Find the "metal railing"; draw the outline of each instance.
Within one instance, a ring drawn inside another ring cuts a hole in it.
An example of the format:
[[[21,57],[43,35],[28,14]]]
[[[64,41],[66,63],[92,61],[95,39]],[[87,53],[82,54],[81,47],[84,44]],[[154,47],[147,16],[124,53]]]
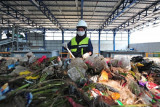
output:
[[[3,45],[14,42],[15,40],[16,42],[16,39],[12,40],[14,39],[4,39],[6,40],[1,40],[0,42],[0,46]]]
[[[151,57],[150,55],[152,55],[152,57],[159,57],[160,57],[160,52],[159,54],[159,52],[155,53],[157,52],[153,53],[145,53],[146,58],[147,57]],[[158,53],[159,56],[155,56],[153,55],[157,55]]]

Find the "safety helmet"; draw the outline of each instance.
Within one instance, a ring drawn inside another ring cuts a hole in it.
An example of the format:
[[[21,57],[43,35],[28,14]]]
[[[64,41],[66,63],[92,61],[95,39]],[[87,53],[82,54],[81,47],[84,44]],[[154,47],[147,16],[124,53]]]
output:
[[[80,20],[77,25],[77,29],[78,27],[82,27],[87,28],[87,25],[85,21],[84,20]]]

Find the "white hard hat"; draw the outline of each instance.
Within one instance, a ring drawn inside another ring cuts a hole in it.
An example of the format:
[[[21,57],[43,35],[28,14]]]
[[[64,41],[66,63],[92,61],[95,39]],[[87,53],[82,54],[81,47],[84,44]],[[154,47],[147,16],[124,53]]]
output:
[[[77,27],[86,27],[87,29],[87,25],[85,21],[84,20],[80,20],[77,25]]]

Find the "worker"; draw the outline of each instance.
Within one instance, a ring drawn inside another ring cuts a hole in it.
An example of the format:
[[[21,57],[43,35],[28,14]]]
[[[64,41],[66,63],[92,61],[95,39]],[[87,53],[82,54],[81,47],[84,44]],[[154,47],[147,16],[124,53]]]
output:
[[[76,57],[81,57],[86,58],[92,55],[93,51],[93,47],[91,41],[87,36],[87,25],[85,21],[84,20],[80,20],[77,25],[77,34],[75,38],[74,36],[68,44],[66,43],[63,44],[63,45],[66,49],[67,47],[71,50],[72,54]]]

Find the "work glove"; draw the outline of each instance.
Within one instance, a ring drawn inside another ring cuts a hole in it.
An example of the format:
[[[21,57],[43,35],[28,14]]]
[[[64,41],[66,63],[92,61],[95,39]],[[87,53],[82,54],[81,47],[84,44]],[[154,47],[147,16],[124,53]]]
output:
[[[85,59],[89,57],[91,55],[89,53],[85,53],[84,55],[83,53],[83,59]]]
[[[63,47],[68,48],[67,42],[64,42],[63,45]]]

